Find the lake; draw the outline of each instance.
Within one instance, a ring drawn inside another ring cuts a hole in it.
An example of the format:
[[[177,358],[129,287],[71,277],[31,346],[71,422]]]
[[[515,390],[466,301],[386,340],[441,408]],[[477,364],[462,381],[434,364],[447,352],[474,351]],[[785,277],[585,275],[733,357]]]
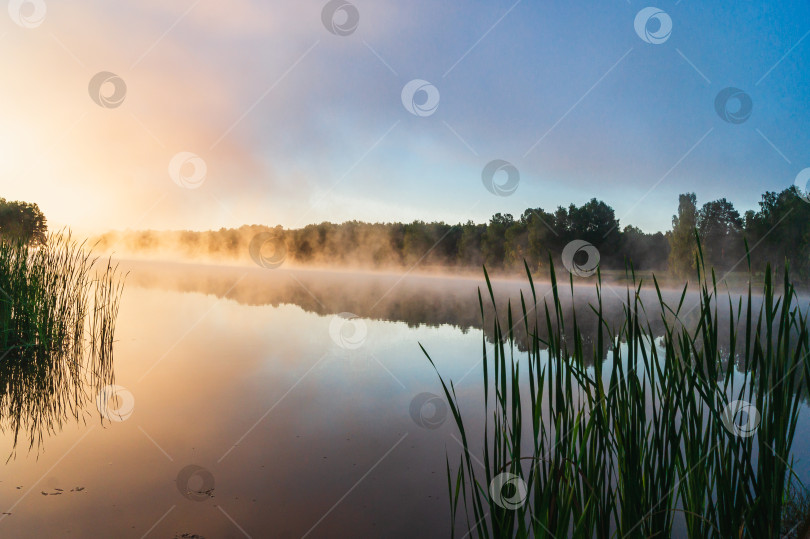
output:
[[[476,289],[487,290],[483,279],[429,276],[207,266],[123,261],[128,276],[116,329],[115,374],[118,398],[81,412],[82,421],[66,421],[61,431],[45,435],[41,447],[28,451],[24,439],[3,467],[0,496],[1,537],[421,537],[449,537],[450,530],[445,455],[455,464],[461,449],[456,428],[448,414],[439,379],[418,344],[429,351],[443,377],[454,381],[460,403],[476,431],[476,416],[482,416],[482,326]],[[804,404],[794,445],[795,471],[804,482],[810,481],[810,414]],[[507,297],[519,311],[520,291],[531,294],[526,280],[494,282],[499,314],[505,312]],[[602,290],[607,312],[620,313],[628,292],[618,285]],[[587,304],[595,300],[592,281],[576,288],[577,315],[587,321]],[[11,455],[13,440],[9,432],[2,434],[2,449]],[[551,289],[547,283],[537,283],[538,300]],[[663,294],[677,304],[680,294],[673,289]],[[525,334],[517,331],[517,358]],[[492,336],[487,329],[485,346],[492,348]],[[641,292],[653,301],[654,289]],[[685,308],[696,301],[688,295]]]

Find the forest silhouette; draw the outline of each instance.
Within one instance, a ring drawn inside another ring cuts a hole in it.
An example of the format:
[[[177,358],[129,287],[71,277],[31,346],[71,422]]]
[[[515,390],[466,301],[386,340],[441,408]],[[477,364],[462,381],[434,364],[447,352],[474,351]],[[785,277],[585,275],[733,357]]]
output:
[[[695,193],[681,194],[671,231],[647,233],[632,225],[621,227],[613,209],[604,202],[593,199],[581,206],[558,207],[553,213],[540,208],[529,208],[516,218],[510,214],[497,213],[486,223],[465,222],[453,225],[442,222],[374,223],[351,221],[338,224],[325,222],[296,229],[255,225],[213,231],[113,231],[96,238],[98,248],[124,257],[132,255],[163,257],[186,260],[250,261],[252,240],[261,234],[271,239],[266,247],[278,262],[293,265],[377,269],[413,268],[463,270],[477,274],[484,265],[493,273],[523,273],[524,260],[532,271],[548,270],[549,252],[557,265],[563,267],[562,254],[566,245],[575,240],[586,241],[598,249],[601,270],[623,270],[630,266],[635,270],[686,278],[694,275],[698,238],[702,246],[706,265],[722,273],[748,270],[747,243],[753,272],[762,272],[769,263],[776,271],[789,264],[793,278],[800,283],[810,280],[810,206],[801,191],[793,186],[779,193],[765,192],[757,210],[748,210],[742,216],[726,198],[708,202],[699,207]]]

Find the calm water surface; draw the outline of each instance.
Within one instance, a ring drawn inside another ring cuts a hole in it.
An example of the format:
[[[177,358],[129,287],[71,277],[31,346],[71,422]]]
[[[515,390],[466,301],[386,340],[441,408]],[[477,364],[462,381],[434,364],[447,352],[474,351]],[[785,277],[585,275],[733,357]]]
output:
[[[0,537],[207,537],[448,537],[450,529],[445,470],[445,452],[455,461],[460,449],[452,419],[431,421],[437,409],[429,401],[421,409],[422,425],[411,416],[412,401],[421,393],[443,394],[435,373],[417,345],[422,342],[445,377],[455,380],[463,408],[480,417],[482,335],[476,288],[484,281],[425,277],[209,267],[131,262],[116,332],[115,383],[131,393],[129,416],[124,421],[101,421],[98,409],[84,410],[84,422],[67,421],[62,431],[46,436],[42,447],[28,452],[24,442],[0,473],[0,512]],[[810,479],[806,448],[810,441],[807,412],[804,408],[796,439],[797,471],[805,483]],[[529,293],[525,282],[496,282],[498,295],[519,302],[519,290]],[[606,303],[620,313],[624,291],[619,288],[604,293]],[[12,451],[12,439],[7,432],[1,439],[4,459]],[[580,290],[583,306],[593,298],[590,285]],[[548,292],[548,285],[538,285],[539,297]]]

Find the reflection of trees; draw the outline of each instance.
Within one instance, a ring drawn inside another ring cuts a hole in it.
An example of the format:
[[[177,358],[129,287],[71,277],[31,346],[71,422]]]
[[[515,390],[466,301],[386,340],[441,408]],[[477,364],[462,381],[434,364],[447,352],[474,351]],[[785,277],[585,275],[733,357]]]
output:
[[[245,269],[172,264],[131,263],[137,267],[128,280],[136,286],[210,294],[231,299],[245,305],[296,305],[306,311],[325,316],[347,311],[367,319],[406,322],[410,327],[452,325],[464,331],[483,328],[488,341],[492,341],[493,318],[496,308],[503,327],[507,327],[507,309],[512,308],[513,333],[518,349],[525,351],[530,343],[523,315],[520,296],[522,291],[526,305],[528,326],[532,332],[536,321],[541,342],[547,339],[546,301],[553,328],[555,320],[550,283],[536,283],[537,309],[533,308],[532,292],[527,281],[495,281],[493,285],[496,304],[493,310],[484,279],[460,279],[380,274],[353,274],[336,272]],[[594,356],[599,319],[591,307],[599,304],[594,278],[574,287],[573,296],[568,282],[558,284],[564,328],[572,328],[575,315],[582,335],[586,357],[606,358],[610,342],[605,342],[598,355]],[[626,288],[602,286],[603,317],[612,333],[625,320],[624,311],[629,301]],[[644,318],[655,337],[663,336],[664,326],[658,297],[654,289],[645,288],[638,293],[646,311]],[[698,310],[690,312],[697,299],[694,294],[687,294],[680,312],[680,321],[691,327],[698,322]],[[680,298],[680,291],[662,289],[662,299],[676,311]],[[480,286],[483,296],[485,326],[482,322],[477,290]],[[573,335],[565,335],[566,344],[573,347]],[[632,309],[635,296],[631,288],[629,298]],[[671,321],[673,313],[666,313]]]
[[[537,310],[533,309],[531,289],[527,282],[511,281],[493,281],[493,287],[496,303],[493,309],[484,280],[367,273],[357,274],[338,272],[246,269],[234,267],[129,262],[134,269],[127,279],[131,285],[175,291],[202,293],[230,299],[244,305],[263,306],[295,305],[308,312],[326,317],[347,311],[365,319],[404,322],[410,327],[452,325],[464,332],[483,329],[487,341],[493,343],[494,314],[496,309],[503,328],[507,328],[507,309],[512,308],[513,334],[517,348],[525,353],[531,343],[527,327],[534,331],[535,323],[539,331],[540,349],[545,350],[548,328],[544,303],[548,303],[552,329],[556,327],[551,287],[548,282],[536,282]],[[558,285],[564,327],[571,333],[575,315],[585,358],[607,358],[612,343],[610,337],[627,318],[624,309],[636,307],[634,291],[619,287],[602,286],[602,315],[608,330],[601,350],[596,350],[599,317],[593,310],[598,304],[596,277],[574,286],[573,298],[568,281]],[[662,311],[657,293],[652,287],[639,290],[639,317],[647,333],[657,340],[665,334],[664,318],[671,328],[687,327],[693,332],[699,326],[701,314],[696,293],[688,292],[679,310],[682,290],[661,289],[661,298],[671,310],[679,313],[677,319],[669,309]],[[718,291],[716,322],[719,357],[724,358],[722,364],[711,369],[705,364],[691,367],[723,376],[730,360],[738,372],[744,368],[737,357],[731,358],[728,295]],[[732,294],[736,325],[736,356],[744,345],[745,326],[740,320],[738,296]],[[703,338],[699,333],[694,340],[695,358],[702,358]],[[573,335],[563,331],[564,344],[572,351],[575,344]],[[482,324],[478,292],[481,287],[486,324]],[[756,314],[761,306],[761,296],[753,296],[752,309]],[[797,372],[787,383],[798,387],[803,373]],[[520,297],[522,291],[529,316],[524,321]],[[755,331],[751,336],[751,346],[756,336]]]

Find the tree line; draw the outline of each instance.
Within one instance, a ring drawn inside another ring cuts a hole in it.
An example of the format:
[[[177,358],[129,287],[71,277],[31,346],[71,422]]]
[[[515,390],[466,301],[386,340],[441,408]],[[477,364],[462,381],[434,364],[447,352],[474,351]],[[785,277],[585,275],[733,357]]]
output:
[[[768,264],[780,271],[788,264],[795,278],[805,281],[810,280],[810,204],[805,193],[792,186],[780,193],[770,192],[763,194],[757,211],[749,210],[742,215],[724,198],[706,203],[698,209],[694,192],[680,195],[677,214],[673,218],[673,229],[668,234],[670,249],[668,269],[675,275],[683,276],[695,272],[695,255],[698,249],[698,238],[706,266],[724,272],[748,270],[749,259],[753,271],[763,271]]]
[[[747,270],[746,240],[750,249],[752,268],[760,272],[768,263],[780,269],[788,262],[798,278],[810,277],[810,205],[794,186],[779,193],[765,192],[756,211],[750,210],[741,215],[726,198],[707,202],[699,207],[695,193],[682,194],[669,232],[646,233],[634,226],[621,227],[613,209],[603,201],[593,199],[580,206],[574,204],[551,211],[538,207],[525,210],[520,216],[497,213],[486,223],[467,222],[454,225],[442,222],[374,223],[351,221],[338,224],[324,222],[293,230],[256,225],[214,231],[134,232],[111,232],[100,237],[100,246],[124,254],[131,251],[179,255],[184,258],[208,258],[247,259],[251,240],[259,233],[270,233],[286,262],[312,265],[384,268],[419,267],[479,268],[483,265],[493,271],[522,272],[524,260],[533,271],[547,269],[550,253],[559,267],[564,247],[573,240],[584,240],[598,248],[602,270],[624,270],[630,263],[636,271],[670,272],[680,278],[694,273],[699,238],[705,262],[720,272]]]

